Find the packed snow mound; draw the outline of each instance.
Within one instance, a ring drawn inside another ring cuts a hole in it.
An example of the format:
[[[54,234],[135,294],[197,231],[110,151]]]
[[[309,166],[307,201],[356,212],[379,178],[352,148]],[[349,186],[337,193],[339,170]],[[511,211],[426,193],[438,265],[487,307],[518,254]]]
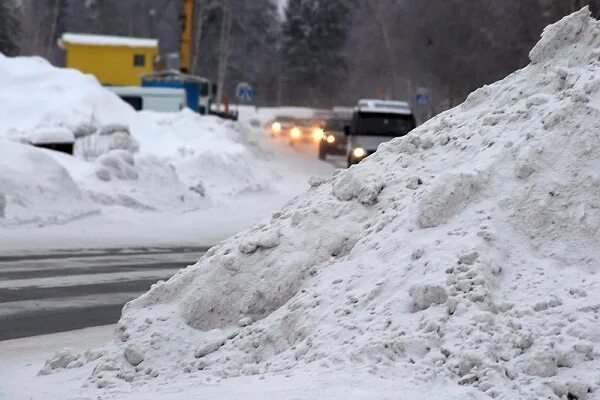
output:
[[[99,386],[144,382],[169,383],[186,371],[199,379],[282,372],[313,365],[326,370],[366,370],[419,386],[433,382],[472,387],[474,397],[600,399],[600,332],[597,327],[600,308],[600,59],[600,25],[585,8],[547,28],[531,54],[532,64],[499,82],[475,91],[462,105],[435,118],[404,137],[384,145],[364,162],[327,179],[314,179],[312,188],[264,223],[215,246],[201,260],[124,307],[114,346],[103,353],[90,379]]]
[[[102,87],[93,76],[83,74],[75,70],[53,67],[45,60],[35,57],[6,57],[0,54],[0,139],[23,143],[74,142],[74,157],[58,154],[46,153],[67,171],[79,194],[105,211],[107,207],[116,206],[145,211],[187,211],[219,205],[244,192],[268,191],[275,176],[245,140],[241,126],[223,122],[215,118],[201,116],[188,110],[177,113],[161,114],[149,112],[136,112],[116,95]],[[44,220],[50,222],[52,213],[57,212],[55,221],[64,221],[66,215],[80,215],[76,208],[59,209],[64,202],[53,203],[53,197],[45,197],[46,191],[34,192],[26,187],[18,188],[20,182],[26,185],[26,169],[20,173],[21,179],[11,179],[11,191],[37,197],[26,201],[49,205]],[[25,152],[11,155],[13,176],[21,163],[17,157]],[[11,217],[13,221],[38,220],[38,214],[27,219],[25,206],[19,218]],[[4,207],[11,216],[16,207],[9,204]]]
[[[32,223],[38,224],[61,223],[98,212],[97,208],[84,196],[65,168],[55,161],[52,156],[53,152],[36,148],[31,146],[7,141],[0,139],[0,227]]]
[[[152,155],[142,154],[133,154],[127,151],[117,149],[102,155],[95,161],[93,177],[86,177],[78,182],[95,202],[107,206],[124,206],[130,208],[143,210],[164,211],[190,210],[208,207],[210,203],[204,198],[204,194],[194,190],[181,181],[173,166]]]
[[[94,77],[72,69],[56,68],[42,58],[34,57],[17,57],[11,58],[0,54],[0,109],[2,113],[0,120],[0,137],[8,137],[12,139],[26,138],[31,131],[40,128],[64,127],[76,133],[89,126],[106,125],[114,123],[128,124],[135,116],[135,111],[111,92],[103,88]]]
[[[183,181],[190,186],[214,196],[217,201],[224,196],[228,197],[245,192],[263,191],[269,189],[276,176],[261,164],[263,156],[246,141],[240,125],[213,117],[204,117],[187,109],[178,113],[170,114],[150,112],[143,112],[140,119],[132,126],[132,130],[140,142],[141,151],[146,151],[169,159]]]

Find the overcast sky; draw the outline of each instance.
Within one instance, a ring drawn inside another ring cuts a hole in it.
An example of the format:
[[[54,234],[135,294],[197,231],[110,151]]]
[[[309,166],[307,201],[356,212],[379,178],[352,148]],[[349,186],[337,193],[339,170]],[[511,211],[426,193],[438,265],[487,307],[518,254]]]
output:
[[[279,9],[283,16],[283,12],[286,4],[287,4],[287,0],[277,0],[277,1],[279,5]]]

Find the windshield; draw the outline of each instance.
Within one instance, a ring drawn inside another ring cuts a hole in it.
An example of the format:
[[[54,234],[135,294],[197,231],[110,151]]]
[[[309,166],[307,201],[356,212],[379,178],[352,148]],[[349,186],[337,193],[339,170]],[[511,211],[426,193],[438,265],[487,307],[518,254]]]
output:
[[[342,119],[329,119],[331,120],[327,120],[325,127],[326,132],[327,131],[343,131],[345,126],[350,124],[350,121]]]
[[[199,84],[200,90],[200,96],[205,97],[205,96],[209,96],[210,94],[209,92],[210,86],[208,83],[204,83],[204,82]]]
[[[358,135],[381,136],[388,136],[392,137],[399,136],[403,136],[410,132],[416,126],[414,118],[412,115],[374,113],[359,113],[357,121],[357,131],[354,133]]]

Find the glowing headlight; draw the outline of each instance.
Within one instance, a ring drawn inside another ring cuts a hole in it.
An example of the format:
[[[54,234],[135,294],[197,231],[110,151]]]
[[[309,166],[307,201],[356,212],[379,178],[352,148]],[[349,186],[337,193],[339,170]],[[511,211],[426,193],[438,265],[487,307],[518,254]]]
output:
[[[295,127],[290,130],[290,134],[291,138],[295,139],[299,139],[302,135],[302,134],[301,130],[297,127]]]
[[[365,157],[367,153],[366,152],[364,149],[359,147],[353,150],[353,154],[354,158],[359,159]]]
[[[327,142],[331,144],[332,144],[336,141],[335,136],[331,135],[328,135],[326,139]]]
[[[274,122],[271,126],[273,132],[276,133],[280,133],[282,128],[281,123],[277,122]]]
[[[313,138],[315,142],[317,142],[321,141],[324,135],[324,133],[323,129],[316,127],[318,128],[313,129]]]

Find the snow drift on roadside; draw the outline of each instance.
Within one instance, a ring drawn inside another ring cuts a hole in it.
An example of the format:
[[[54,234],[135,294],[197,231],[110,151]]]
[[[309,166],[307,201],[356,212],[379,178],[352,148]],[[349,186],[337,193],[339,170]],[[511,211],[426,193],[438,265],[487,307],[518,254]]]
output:
[[[128,124],[135,116],[135,111],[112,93],[102,88],[94,77],[72,69],[56,68],[42,58],[34,57],[22,57],[10,58],[0,54],[0,82],[2,89],[0,93],[0,137],[5,136],[19,138],[36,128],[62,126],[74,131],[85,125],[104,125],[114,123]]]
[[[360,164],[326,179],[313,179],[313,188],[265,222],[216,246],[197,263],[125,306],[113,348],[93,357],[68,354],[49,361],[45,373],[57,365],[73,366],[101,356],[90,379],[99,387],[134,384],[176,385],[182,374],[201,383],[213,375],[220,378],[267,373],[288,373],[298,369],[318,367],[324,371],[366,371],[419,387],[445,382],[448,392],[462,386],[495,398],[598,398],[600,362],[598,320],[600,297],[600,171],[600,24],[584,9],[546,29],[539,44],[531,52],[531,65],[497,83],[477,90],[460,106],[441,115],[406,136],[381,146],[378,152]],[[372,398],[378,398],[376,387],[371,389]]]
[[[53,159],[50,152],[29,146],[0,139],[0,225],[16,225],[26,223],[33,223],[40,224],[65,222],[80,217],[100,212],[91,202],[87,200],[75,183],[65,168]]]
[[[182,113],[172,114],[143,112],[137,122],[132,125],[132,133],[138,138],[142,150],[170,160],[182,180],[191,187],[217,197],[236,195],[243,192],[267,190],[275,176],[262,163],[261,153],[254,152],[250,144],[246,142],[238,124],[213,117],[204,117],[185,109]]]
[[[87,210],[89,203],[96,203],[98,213],[106,211],[106,207],[116,206],[148,211],[186,211],[220,204],[243,192],[268,190],[273,176],[245,143],[238,126],[210,117],[202,117],[188,110],[172,114],[138,113],[114,94],[102,87],[93,76],[73,70],[54,67],[44,60],[36,57],[7,57],[0,55],[0,138],[20,142],[46,141],[50,138],[75,138],[75,157],[49,152],[45,153],[62,166],[70,182],[86,204],[80,207]],[[66,202],[55,202],[50,190],[41,190],[31,199],[34,193],[27,185],[27,175],[36,172],[25,167],[19,174],[20,179],[11,179],[11,191],[28,203],[36,203],[37,211],[30,207],[31,217],[27,216],[28,208],[13,202],[6,205],[14,221],[37,221],[42,206],[47,205],[45,222],[65,220],[65,216],[80,215],[78,207],[61,208]],[[44,154],[32,151],[10,153],[12,175],[16,174],[22,164],[27,166],[26,154]],[[43,185],[58,192],[63,189],[49,181]],[[3,154],[18,147],[0,149]],[[79,197],[72,197],[72,203],[77,203]],[[19,217],[15,214],[20,206]]]

